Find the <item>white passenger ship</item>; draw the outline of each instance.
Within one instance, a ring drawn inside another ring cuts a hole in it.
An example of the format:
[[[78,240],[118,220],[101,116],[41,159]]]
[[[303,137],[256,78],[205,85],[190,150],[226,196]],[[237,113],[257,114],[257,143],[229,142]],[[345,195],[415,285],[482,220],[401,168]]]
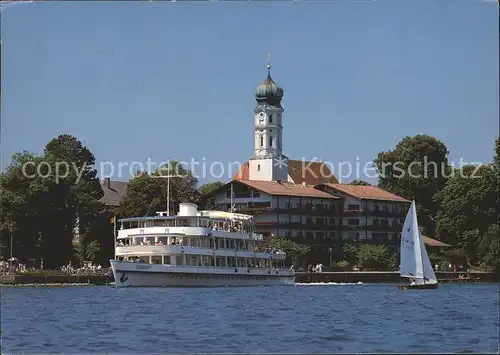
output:
[[[143,287],[148,286],[162,287],[179,286],[246,286],[269,285],[295,285],[295,270],[285,266],[285,253],[277,250],[262,250],[263,235],[254,233],[252,216],[220,211],[198,211],[196,204],[182,203],[177,216],[168,216],[162,211],[155,216],[119,219],[120,224],[115,251],[115,260],[110,260],[116,287],[137,286]]]

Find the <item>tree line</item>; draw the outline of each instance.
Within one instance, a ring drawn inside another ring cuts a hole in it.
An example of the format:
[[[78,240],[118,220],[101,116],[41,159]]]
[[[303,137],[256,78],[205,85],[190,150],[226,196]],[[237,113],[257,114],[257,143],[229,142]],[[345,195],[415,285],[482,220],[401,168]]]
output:
[[[111,216],[133,216],[154,215],[156,211],[166,211],[167,181],[164,177],[172,170],[183,177],[170,177],[170,211],[175,212],[180,202],[194,202],[205,208],[203,196],[221,186],[222,181],[199,186],[199,181],[192,173],[173,161],[151,173],[139,172],[129,181],[126,193],[118,208],[112,208],[100,202],[104,194],[95,167],[95,156],[75,137],[65,133],[49,141],[40,155],[25,151],[13,155],[10,165],[0,175],[0,256],[6,260],[10,255],[11,238],[13,255],[23,262],[43,259],[45,268],[56,268],[71,262],[91,261],[105,265],[113,255],[113,228],[109,220]],[[459,259],[486,269],[499,270],[499,232],[498,228],[499,208],[499,140],[496,140],[494,162],[477,168],[472,166],[456,169],[448,161],[448,150],[445,144],[432,136],[419,135],[405,138],[392,150],[378,153],[374,163],[379,175],[378,186],[408,199],[416,198],[420,226],[424,233],[454,246],[453,250],[439,257]],[[343,262],[350,264],[355,262],[366,267],[392,267],[395,262],[384,246],[365,246],[353,253],[347,247]],[[309,252],[308,247],[279,238],[269,243],[289,252],[293,260]],[[59,175],[61,162],[70,167],[63,176]],[[72,242],[75,231],[79,233],[79,243]],[[367,185],[365,181],[355,180],[354,184]],[[400,170],[406,170],[412,173],[400,175]]]

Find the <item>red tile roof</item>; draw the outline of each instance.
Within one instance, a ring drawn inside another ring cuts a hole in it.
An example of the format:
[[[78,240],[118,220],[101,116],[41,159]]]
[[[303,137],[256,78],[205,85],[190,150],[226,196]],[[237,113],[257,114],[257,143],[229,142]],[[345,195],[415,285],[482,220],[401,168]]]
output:
[[[253,188],[266,193],[270,195],[289,196],[305,197],[314,198],[335,199],[339,199],[339,197],[330,194],[319,190],[309,185],[297,184],[285,182],[266,181],[246,180],[237,180],[238,182],[246,185]]]
[[[311,185],[326,183],[338,184],[339,182],[328,166],[322,162],[309,162],[301,160],[288,160],[288,173],[295,184],[299,184],[304,183]]]
[[[378,200],[383,201],[406,202],[411,202],[406,199],[375,186],[352,185],[346,184],[335,184],[327,183],[325,184],[321,184],[314,186],[317,188],[321,188],[321,186],[325,186],[338,191],[349,195],[362,200]]]
[[[249,178],[249,163],[248,161],[243,164],[233,177],[234,180],[248,180]]]
[[[449,247],[451,246],[447,244],[440,241],[436,239],[431,238],[426,236],[423,236],[424,244],[425,244],[432,247]]]
[[[330,183],[337,184],[338,180],[325,163],[321,162],[309,162],[301,160],[288,160],[288,174],[295,184],[300,184],[305,183],[309,185],[313,185],[325,183]],[[249,180],[249,163],[245,162],[232,178],[236,180]]]

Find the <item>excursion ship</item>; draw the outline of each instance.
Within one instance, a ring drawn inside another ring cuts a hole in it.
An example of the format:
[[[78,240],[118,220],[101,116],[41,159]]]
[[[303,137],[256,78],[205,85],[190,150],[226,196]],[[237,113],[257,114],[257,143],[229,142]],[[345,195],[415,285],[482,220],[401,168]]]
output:
[[[220,286],[250,286],[295,285],[295,272],[293,267],[288,268],[285,264],[286,254],[279,250],[263,250],[263,236],[254,232],[253,218],[249,215],[218,211],[198,211],[196,204],[182,203],[176,216],[170,216],[165,212],[158,212],[156,216],[119,219],[120,227],[116,236],[115,259],[110,260],[116,287],[146,287],[201,286],[205,287]]]

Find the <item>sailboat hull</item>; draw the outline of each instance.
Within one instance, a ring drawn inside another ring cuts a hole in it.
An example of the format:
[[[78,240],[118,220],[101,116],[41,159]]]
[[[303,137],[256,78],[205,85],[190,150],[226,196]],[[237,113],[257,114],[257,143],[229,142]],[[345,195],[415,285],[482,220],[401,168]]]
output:
[[[428,283],[426,284],[405,285],[402,285],[398,286],[398,289],[401,290],[410,290],[414,289],[416,290],[420,290],[437,289],[438,287],[438,283]]]

